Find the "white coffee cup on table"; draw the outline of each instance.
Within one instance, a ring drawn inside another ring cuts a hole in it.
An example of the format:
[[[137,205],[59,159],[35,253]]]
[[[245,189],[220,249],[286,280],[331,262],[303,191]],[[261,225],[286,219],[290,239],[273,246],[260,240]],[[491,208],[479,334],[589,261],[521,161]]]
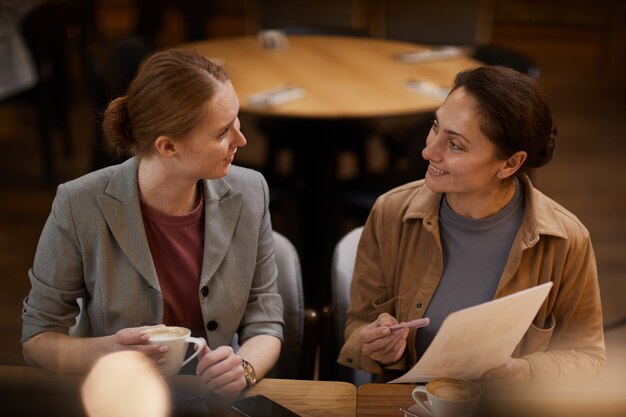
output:
[[[481,393],[481,389],[479,385],[468,380],[451,378],[440,378],[430,382],[424,386],[422,385],[416,387],[412,392],[412,396],[416,403],[416,407],[422,414],[434,417],[470,417],[473,413],[478,403]],[[420,398],[418,393],[425,393],[427,397],[425,401]]]
[[[163,354],[167,359],[165,363],[159,366],[159,370],[163,375],[168,376],[177,375],[180,369],[197,356],[206,343],[202,338],[191,337],[191,332],[188,328],[176,326],[159,326],[144,331],[148,336],[148,344],[167,346],[169,350]],[[185,356],[189,342],[195,344],[197,349],[185,360]]]

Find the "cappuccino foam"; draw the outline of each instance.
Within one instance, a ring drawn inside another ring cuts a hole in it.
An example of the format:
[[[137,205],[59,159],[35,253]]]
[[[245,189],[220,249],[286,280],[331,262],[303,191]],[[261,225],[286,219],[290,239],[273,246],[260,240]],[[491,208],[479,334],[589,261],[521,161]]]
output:
[[[469,400],[475,397],[477,393],[474,387],[461,381],[450,379],[440,379],[442,380],[437,380],[427,385],[427,390],[433,395],[444,400],[455,401],[464,401]]]
[[[179,338],[184,337],[188,335],[188,331],[183,328],[179,328],[173,327],[171,328],[167,328],[156,330],[149,332],[149,340],[152,342],[161,342]]]

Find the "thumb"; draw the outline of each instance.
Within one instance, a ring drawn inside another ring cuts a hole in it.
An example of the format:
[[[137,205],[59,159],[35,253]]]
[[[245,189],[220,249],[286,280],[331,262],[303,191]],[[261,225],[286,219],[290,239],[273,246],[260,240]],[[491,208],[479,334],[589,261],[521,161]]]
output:
[[[200,348],[198,345],[194,345],[194,349],[197,350],[197,349],[201,349],[198,355],[200,357],[202,357],[211,351],[210,347],[209,347],[207,342],[202,338],[202,339],[204,342]]]

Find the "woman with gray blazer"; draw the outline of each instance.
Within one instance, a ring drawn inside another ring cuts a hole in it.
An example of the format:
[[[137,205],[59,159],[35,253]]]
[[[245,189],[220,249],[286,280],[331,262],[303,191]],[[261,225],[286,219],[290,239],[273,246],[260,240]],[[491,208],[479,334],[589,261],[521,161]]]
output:
[[[164,362],[163,346],[146,344],[145,329],[161,324],[189,327],[194,336],[206,338],[208,345],[200,352],[196,372],[213,392],[223,396],[234,396],[268,372],[276,362],[281,348],[283,320],[281,296],[277,293],[272,230],[268,208],[269,194],[265,179],[257,172],[232,165],[237,149],[246,145],[238,120],[239,101],[227,74],[221,66],[191,51],[173,50],[155,53],[144,62],[125,96],[114,99],[106,110],[103,126],[106,139],[118,152],[135,155],[124,163],[99,170],[59,186],[50,215],[43,230],[29,276],[32,288],[23,303],[23,354],[27,362],[60,372],[86,372],[101,355],[120,350],[139,350],[159,364]],[[236,352],[229,345],[236,333],[240,347]],[[80,322],[74,325],[80,311]]]

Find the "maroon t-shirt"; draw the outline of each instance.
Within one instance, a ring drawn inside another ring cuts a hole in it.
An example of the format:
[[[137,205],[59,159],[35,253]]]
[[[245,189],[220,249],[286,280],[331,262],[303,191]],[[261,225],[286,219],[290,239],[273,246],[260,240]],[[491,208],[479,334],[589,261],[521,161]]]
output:
[[[200,193],[201,198],[197,207],[188,214],[175,216],[166,214],[142,202],[141,206],[144,225],[152,257],[158,277],[164,301],[164,309],[163,324],[182,326],[191,329],[194,336],[206,337],[199,299],[199,285],[202,267],[204,238],[204,215],[202,193]]]

